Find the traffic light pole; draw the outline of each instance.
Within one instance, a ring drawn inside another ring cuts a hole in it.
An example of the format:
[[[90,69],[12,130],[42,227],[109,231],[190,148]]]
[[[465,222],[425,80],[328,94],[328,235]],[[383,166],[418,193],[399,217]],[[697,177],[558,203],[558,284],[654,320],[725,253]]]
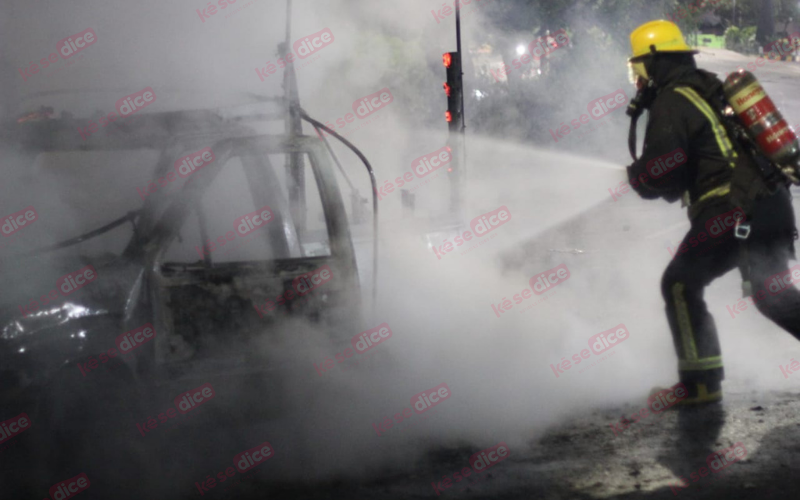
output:
[[[465,132],[464,102],[463,81],[462,49],[461,46],[461,25],[460,20],[461,0],[456,0],[456,32],[457,42],[458,66],[461,70],[461,74],[459,76],[461,92],[460,100],[461,100],[461,132],[462,136]]]
[[[456,76],[457,82],[459,105],[458,118],[461,122],[459,130],[457,123],[455,134],[452,126],[450,134],[450,144],[452,160],[454,166],[451,179],[451,214],[458,218],[461,212],[462,196],[463,187],[466,176],[465,163],[466,157],[464,136],[465,132],[463,77],[460,11],[461,11],[461,0],[456,0],[455,4],[456,10],[455,22],[456,26],[457,49],[456,54],[458,71]]]

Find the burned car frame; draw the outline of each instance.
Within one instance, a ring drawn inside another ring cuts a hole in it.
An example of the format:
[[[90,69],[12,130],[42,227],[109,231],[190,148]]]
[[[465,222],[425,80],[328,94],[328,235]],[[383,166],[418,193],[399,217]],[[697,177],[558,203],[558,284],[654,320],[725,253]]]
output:
[[[99,386],[84,386],[82,401],[117,391],[120,385],[138,385],[161,400],[210,381],[221,399],[248,385],[263,393],[275,391],[265,374],[280,371],[282,360],[265,348],[263,342],[282,321],[300,318],[313,323],[335,343],[346,343],[358,328],[361,291],[348,218],[335,175],[332,150],[318,136],[261,134],[249,124],[282,117],[284,113],[243,115],[215,110],[136,114],[109,126],[106,133],[83,138],[75,130],[88,126],[88,120],[77,120],[66,114],[52,120],[50,112],[21,120],[5,129],[3,141],[32,162],[41,153],[106,151],[157,150],[159,158],[153,174],[156,178],[168,176],[186,155],[207,148],[215,158],[187,176],[178,190],[144,198],[143,207],[87,234],[12,258],[14,262],[47,258],[49,265],[60,268],[91,267],[98,280],[51,301],[39,311],[24,311],[15,306],[28,298],[6,295],[0,315],[0,374],[3,408],[26,408],[52,437],[66,432],[78,437],[97,431],[68,416],[73,403],[56,396],[65,386],[87,377],[88,358],[108,356],[125,341],[131,355],[119,354],[119,370]],[[59,257],[61,252],[130,222],[134,233],[119,257],[88,262]],[[236,170],[242,188],[232,193],[231,200],[250,203],[235,221],[209,212],[204,205],[211,187]],[[126,388],[125,396],[107,396],[116,400],[115,415],[136,413],[136,400]],[[238,243],[239,259],[214,252],[217,234],[220,245]],[[93,413],[93,426],[113,425],[102,409]],[[317,200],[319,219],[307,216],[309,197]],[[244,418],[255,420],[265,418],[266,413],[252,408]],[[65,468],[69,457],[60,457],[49,470]],[[172,252],[177,243],[188,243],[189,252]],[[222,221],[228,226],[213,230],[211,220]],[[141,333],[145,327],[150,334],[144,343]],[[275,157],[286,159],[285,165],[276,165]],[[262,210],[262,219],[247,217]],[[263,222],[257,229],[251,220]]]

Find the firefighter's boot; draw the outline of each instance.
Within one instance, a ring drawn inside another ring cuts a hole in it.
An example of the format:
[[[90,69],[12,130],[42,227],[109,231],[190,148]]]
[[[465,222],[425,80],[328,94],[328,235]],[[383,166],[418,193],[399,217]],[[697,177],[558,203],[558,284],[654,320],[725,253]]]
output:
[[[724,372],[722,367],[714,369],[699,371],[681,371],[680,374],[681,381],[686,387],[689,393],[687,397],[679,402],[678,406],[686,407],[718,402],[722,400],[722,392],[721,383],[724,378]]]
[[[702,371],[684,371],[680,372],[681,383],[685,386],[688,392],[687,396],[676,403],[673,407],[695,407],[707,404],[718,402],[722,400],[722,395],[721,382],[724,378],[724,373],[722,368]],[[656,388],[651,391],[651,396],[656,393],[664,389]]]

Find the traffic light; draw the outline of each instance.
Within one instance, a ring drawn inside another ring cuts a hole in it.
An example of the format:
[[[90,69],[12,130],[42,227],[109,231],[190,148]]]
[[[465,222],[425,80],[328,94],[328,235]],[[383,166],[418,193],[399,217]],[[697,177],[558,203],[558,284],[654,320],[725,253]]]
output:
[[[449,52],[443,54],[443,63],[446,69],[447,82],[443,85],[448,101],[448,108],[445,114],[446,119],[449,124],[449,129],[451,133],[459,133],[462,119],[461,98],[463,90],[462,83],[462,74],[460,60],[457,52]]]

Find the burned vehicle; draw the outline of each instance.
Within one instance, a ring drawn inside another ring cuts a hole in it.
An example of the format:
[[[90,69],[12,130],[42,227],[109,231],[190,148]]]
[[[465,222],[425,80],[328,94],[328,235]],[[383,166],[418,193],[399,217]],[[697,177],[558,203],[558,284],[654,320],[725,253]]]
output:
[[[62,170],[92,154],[125,153],[131,168],[143,167],[128,153],[145,148],[157,161],[148,184],[135,186],[142,206],[123,214],[109,208],[100,216],[116,219],[87,233],[2,259],[6,286],[0,311],[0,372],[3,418],[26,412],[35,429],[23,443],[26,451],[1,457],[0,479],[6,488],[15,475],[30,475],[31,461],[42,464],[30,490],[79,474],[74,464],[96,464],[98,457],[90,442],[118,449],[116,465],[103,473],[107,482],[133,490],[147,455],[131,443],[130,436],[150,432],[139,424],[170,407],[185,392],[208,384],[221,408],[230,408],[236,396],[246,391],[260,395],[257,402],[237,403],[234,419],[253,422],[268,418],[280,407],[283,389],[279,374],[283,361],[268,348],[281,324],[301,319],[314,325],[314,333],[328,336],[332,343],[348,344],[359,327],[360,283],[348,217],[335,175],[332,151],[320,137],[295,133],[267,134],[257,124],[286,116],[292,104],[276,99],[259,103],[258,111],[208,110],[145,113],[129,116],[85,138],[78,133],[91,125],[64,113],[57,120],[46,111],[26,116],[8,127],[2,140],[27,162],[48,161]],[[80,249],[110,238],[114,243],[89,256]],[[275,114],[262,112],[268,104],[280,110]],[[358,210],[365,201],[356,196]],[[99,190],[86,196],[104,196]]]

